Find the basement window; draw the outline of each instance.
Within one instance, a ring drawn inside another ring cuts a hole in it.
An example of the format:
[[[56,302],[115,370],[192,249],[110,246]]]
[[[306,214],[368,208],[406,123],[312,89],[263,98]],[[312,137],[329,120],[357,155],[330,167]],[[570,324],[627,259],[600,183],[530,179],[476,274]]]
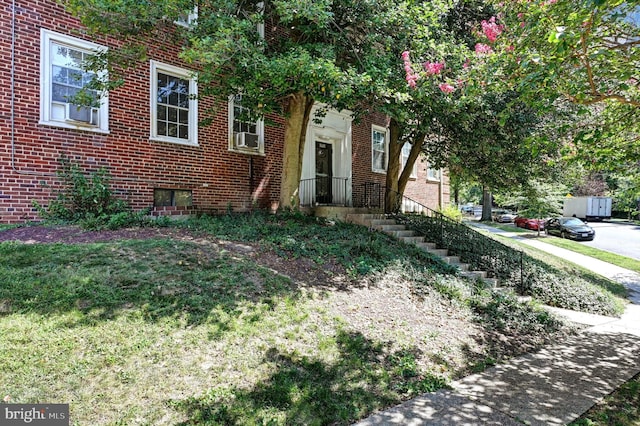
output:
[[[192,191],[188,190],[172,189],[154,189],[154,207],[183,206],[192,206],[193,204]]]

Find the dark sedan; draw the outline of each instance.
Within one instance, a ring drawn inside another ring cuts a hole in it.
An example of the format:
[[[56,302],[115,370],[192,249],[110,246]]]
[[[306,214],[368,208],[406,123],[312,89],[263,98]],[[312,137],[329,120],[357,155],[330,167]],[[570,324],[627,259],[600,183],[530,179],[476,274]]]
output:
[[[573,217],[562,217],[558,218],[554,218],[547,221],[545,228],[546,235],[554,235],[575,240],[581,240],[590,241],[594,239],[595,235],[595,231],[580,219]]]

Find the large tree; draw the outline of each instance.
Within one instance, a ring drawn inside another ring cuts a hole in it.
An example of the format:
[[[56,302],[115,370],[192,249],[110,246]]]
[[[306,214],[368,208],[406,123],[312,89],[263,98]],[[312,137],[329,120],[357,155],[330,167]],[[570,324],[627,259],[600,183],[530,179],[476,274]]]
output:
[[[255,117],[275,113],[283,117],[285,121],[280,207],[291,207],[297,205],[306,130],[314,103],[320,103],[336,109],[354,108],[370,97],[371,84],[370,69],[376,67],[375,58],[387,35],[380,31],[386,18],[397,8],[398,2],[379,0],[363,2],[352,0],[295,0],[249,1],[212,0],[197,2],[197,17],[188,28],[179,28],[176,36],[174,21],[193,12],[196,5],[193,1],[177,0],[156,0],[150,3],[125,0],[68,0],[67,4],[91,31],[120,38],[123,42],[122,49],[112,49],[109,60],[122,64],[122,58],[133,60],[144,56],[145,46],[183,36],[181,57],[192,64],[197,73],[200,96],[215,96],[222,100],[241,93],[243,106],[250,108]],[[264,27],[264,35],[257,30]]]
[[[395,211],[399,206],[400,201],[418,158],[428,155],[429,150],[437,149],[434,143],[438,122],[446,119],[448,99],[458,75],[469,53],[466,37],[474,35],[469,31],[475,18],[470,15],[468,9],[454,8],[453,2],[443,1],[426,2],[405,2],[391,14],[386,17],[386,44],[376,57],[376,67],[371,70],[372,82],[371,105],[389,117],[389,157],[386,179],[386,197],[385,204],[388,211]],[[408,143],[411,147],[406,163],[401,164],[401,151]],[[454,23],[450,22],[453,14],[459,19]],[[459,21],[466,22],[461,29]]]
[[[448,120],[441,121],[437,143],[430,155],[437,163],[449,168],[451,173],[464,180],[481,184],[484,190],[482,220],[491,220],[491,191],[525,186],[548,170],[557,154],[557,144],[545,136],[540,130],[545,124],[539,112],[526,106],[515,93],[494,93],[488,92],[481,96],[471,97],[461,97],[453,102],[448,111]]]
[[[517,0],[505,2],[495,2],[500,14],[501,35],[497,38],[498,48],[510,54],[510,65],[505,68],[513,83],[517,83],[522,93],[543,100],[563,97],[577,104],[588,105],[610,102],[640,107],[640,6],[637,1],[609,0]]]

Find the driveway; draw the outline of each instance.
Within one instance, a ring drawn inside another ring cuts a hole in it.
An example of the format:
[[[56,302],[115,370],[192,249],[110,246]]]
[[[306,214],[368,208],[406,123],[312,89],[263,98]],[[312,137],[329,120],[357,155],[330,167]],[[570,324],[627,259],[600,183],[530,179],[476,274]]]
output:
[[[621,255],[640,260],[640,226],[626,223],[616,222],[589,222],[589,224],[596,232],[596,238],[592,241],[580,242],[582,244]]]

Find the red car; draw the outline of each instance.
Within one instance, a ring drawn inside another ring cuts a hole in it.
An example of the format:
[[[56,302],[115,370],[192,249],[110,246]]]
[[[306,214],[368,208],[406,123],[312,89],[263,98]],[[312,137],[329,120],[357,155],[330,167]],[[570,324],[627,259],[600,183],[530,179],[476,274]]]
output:
[[[519,216],[515,218],[514,222],[517,227],[533,230],[545,230],[545,219],[533,219]]]

